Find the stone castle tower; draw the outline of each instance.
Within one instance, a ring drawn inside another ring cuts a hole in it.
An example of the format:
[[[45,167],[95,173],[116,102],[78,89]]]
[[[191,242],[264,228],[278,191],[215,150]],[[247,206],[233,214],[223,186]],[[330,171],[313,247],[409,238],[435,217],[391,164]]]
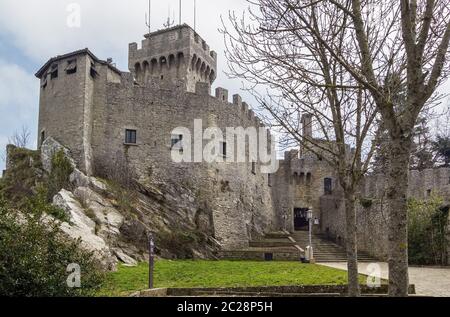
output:
[[[171,84],[184,81],[187,91],[195,92],[196,83],[206,83],[210,85],[214,82],[217,72],[217,54],[211,50],[204,40],[191,28],[187,24],[147,34],[142,42],[140,50],[136,42],[129,45],[129,70],[132,72],[138,83],[144,84],[149,82],[156,83]]]

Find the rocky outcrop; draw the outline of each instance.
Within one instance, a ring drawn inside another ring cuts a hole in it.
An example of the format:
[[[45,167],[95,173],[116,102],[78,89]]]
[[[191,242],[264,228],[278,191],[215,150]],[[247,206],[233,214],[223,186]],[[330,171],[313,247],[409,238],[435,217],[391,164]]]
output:
[[[63,151],[73,167],[73,171],[69,178],[71,186],[75,189],[71,191],[63,189],[53,198],[53,204],[66,212],[70,222],[61,223],[61,230],[69,237],[75,240],[80,239],[83,248],[93,253],[107,269],[114,270],[118,262],[122,262],[128,265],[135,265],[144,259],[143,252],[132,245],[122,241],[122,236],[120,230],[125,221],[125,217],[115,208],[107,197],[108,189],[105,183],[93,177],[89,177],[79,170],[70,155],[70,151],[52,138],[47,138],[41,148],[41,158],[43,169],[49,174],[52,170],[52,157],[59,151]]]
[[[69,223],[65,222],[61,224],[61,230],[67,235],[75,240],[80,239],[82,247],[89,251],[93,252],[95,255],[107,269],[114,269],[116,265],[117,260],[112,253],[104,239],[96,235],[96,223],[86,215],[84,209],[76,199],[72,193],[62,189],[54,198],[53,203],[56,206],[64,210],[69,217],[70,221]]]
[[[62,150],[69,159],[74,170],[70,176],[71,191],[62,189],[53,199],[53,203],[65,211],[69,217],[70,222],[61,224],[62,231],[71,238],[80,239],[83,247],[96,255],[106,268],[114,269],[119,261],[127,265],[134,265],[148,258],[148,235],[150,231],[155,237],[157,254],[166,258],[214,258],[219,244],[213,237],[214,232],[210,212],[204,210],[205,206],[199,206],[194,192],[186,187],[176,183],[158,182],[140,179],[132,182],[131,188],[123,188],[116,184],[113,189],[102,180],[94,177],[89,177],[79,170],[70,156],[70,152],[53,138],[47,138],[42,147],[41,157],[44,170],[49,174],[52,169],[52,158],[55,153]],[[123,205],[124,200],[128,203],[125,209]]]
[[[71,163],[72,166],[75,170],[76,166],[75,162],[72,158],[69,150],[54,139],[49,136],[42,144],[40,149],[41,153],[41,157],[42,165],[43,169],[48,173],[50,173],[52,169],[52,159],[55,154],[60,151],[63,151]]]

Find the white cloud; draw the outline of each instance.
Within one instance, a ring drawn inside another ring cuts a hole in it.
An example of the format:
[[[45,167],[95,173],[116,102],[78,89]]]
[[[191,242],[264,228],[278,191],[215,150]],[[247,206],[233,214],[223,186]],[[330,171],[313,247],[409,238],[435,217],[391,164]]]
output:
[[[0,119],[0,153],[3,153],[9,137],[16,131],[20,130],[25,125],[32,133],[33,141],[35,138],[35,132],[38,113],[39,83],[36,79],[33,74],[29,73],[19,66],[14,64],[8,64],[4,61],[0,59]],[[4,162],[0,161],[0,169],[4,168]],[[29,145],[35,146],[34,142]]]
[[[21,51],[37,65],[41,66],[51,57],[83,48],[88,47],[100,58],[105,59],[112,56],[120,69],[126,71],[128,66],[127,58],[128,54],[128,44],[132,42],[140,42],[147,31],[145,24],[145,14],[148,10],[148,0],[77,0],[50,0],[28,1],[25,7],[22,1],[12,0],[1,0],[0,5],[0,32],[12,39],[12,45]],[[229,81],[222,72],[226,67],[223,38],[218,29],[222,27],[221,16],[227,17],[229,11],[242,12],[248,5],[245,0],[197,0],[197,31],[218,54],[219,63],[218,68],[219,72],[216,84],[230,89],[231,94],[239,92],[242,85],[240,80]],[[167,19],[169,7],[172,11],[171,16],[175,15],[176,24],[178,22],[178,0],[152,0],[152,30],[161,29]],[[67,18],[70,13],[66,9],[70,3],[78,3],[81,9],[81,28],[70,28],[67,24]],[[183,0],[183,23],[187,23],[193,26],[193,0]],[[248,100],[250,96],[244,94]]]
[[[0,7],[0,31],[12,35],[14,45],[35,61],[41,62],[52,56],[81,48],[89,47],[104,58],[111,56],[121,58],[120,65],[126,67],[126,59],[128,43],[143,40],[142,35],[148,31],[145,25],[145,14],[148,9],[147,0],[137,0],[133,1],[121,0],[51,0],[29,1],[24,8],[23,2],[15,0],[1,0]],[[217,30],[221,25],[220,15],[227,15],[228,10],[243,10],[246,6],[246,0],[232,0],[225,1],[197,0],[197,30],[209,42],[211,47],[219,51],[223,51],[222,37]],[[171,16],[175,15],[176,23],[178,22],[178,0],[152,1],[152,30],[163,28],[163,23],[167,20],[169,7],[172,11]],[[67,8],[70,3],[78,3],[81,9],[81,28],[70,28],[67,24],[68,15]],[[183,0],[183,21],[193,26],[193,0]]]
[[[2,123],[11,124],[11,122],[3,119],[11,119],[14,121],[28,121],[34,118],[38,103],[39,83],[33,74],[27,72],[19,66],[14,64],[8,64],[0,59],[0,113],[2,116]]]

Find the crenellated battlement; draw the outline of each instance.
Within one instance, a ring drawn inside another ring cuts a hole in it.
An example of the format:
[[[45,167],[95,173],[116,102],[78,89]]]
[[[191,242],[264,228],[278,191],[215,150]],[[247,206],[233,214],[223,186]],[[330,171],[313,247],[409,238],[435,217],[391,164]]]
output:
[[[242,97],[238,94],[234,94],[230,104],[229,97],[229,91],[222,87],[217,87],[215,91],[215,98],[220,102],[228,104],[233,107],[237,111],[237,115],[243,119],[250,121],[253,126],[257,128],[265,127],[263,122],[255,113],[246,102],[243,102]],[[209,93],[209,87],[210,86],[198,83],[196,89],[196,93],[204,95]],[[268,134],[269,141],[273,139],[270,129],[266,129]]]
[[[417,170],[409,170],[408,189],[408,196],[422,199],[427,198],[434,194],[442,196],[446,201],[450,202],[450,168],[440,168],[426,169],[421,171]],[[386,178],[385,174],[376,174],[365,177],[364,191],[366,196],[375,198],[379,198],[385,196]]]
[[[205,41],[187,24],[183,24],[175,27],[161,30],[151,33],[145,35],[140,49],[136,43],[129,44],[129,69],[133,74],[137,82],[143,84],[150,82],[168,82],[181,79],[185,82],[187,90],[193,92],[196,90],[196,83],[200,82],[212,84],[216,78],[217,72],[217,54],[211,50]]]

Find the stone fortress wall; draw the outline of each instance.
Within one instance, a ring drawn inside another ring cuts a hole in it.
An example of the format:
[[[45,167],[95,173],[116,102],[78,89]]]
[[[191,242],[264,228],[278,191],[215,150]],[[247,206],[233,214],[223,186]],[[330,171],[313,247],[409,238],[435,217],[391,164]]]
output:
[[[143,183],[170,182],[197,191],[197,199],[210,219],[215,236],[224,248],[246,247],[251,239],[273,230],[274,211],[268,175],[260,172],[259,163],[254,167],[252,163],[173,163],[171,156],[171,136],[175,128],[184,127],[194,132],[194,120],[203,120],[203,130],[209,127],[219,127],[225,132],[227,127],[262,127],[261,122],[239,95],[234,95],[230,104],[227,89],[217,87],[215,96],[210,96],[210,86],[215,79],[217,58],[216,54],[210,51],[205,42],[188,26],[184,25],[148,35],[139,51],[134,43],[130,45],[130,73],[117,71],[111,62],[101,62],[87,49],[51,59],[37,74],[42,83],[41,93],[39,127],[40,134],[39,145],[46,138],[51,136],[69,148],[81,169],[89,174],[106,175],[115,169],[121,169],[125,163]],[[125,144],[125,133],[126,129],[136,131],[136,144]],[[66,72],[71,60],[78,64],[75,72]],[[50,73],[54,67],[58,70],[57,77],[52,78]]]
[[[379,259],[387,260],[388,239],[387,232],[388,218],[385,194],[384,195],[386,180],[384,175],[372,175],[365,178],[361,191],[361,196],[370,201],[369,205],[362,206],[361,204],[357,204],[358,245],[359,249],[366,252]],[[412,197],[420,199],[426,199],[434,194],[438,195],[444,199],[444,205],[450,204],[450,168],[437,168],[420,171],[416,170],[410,170],[409,178],[408,197]],[[345,216],[344,201],[342,196],[324,196],[320,198],[320,202],[322,213],[322,219],[321,230],[338,243],[344,245],[345,243]]]

